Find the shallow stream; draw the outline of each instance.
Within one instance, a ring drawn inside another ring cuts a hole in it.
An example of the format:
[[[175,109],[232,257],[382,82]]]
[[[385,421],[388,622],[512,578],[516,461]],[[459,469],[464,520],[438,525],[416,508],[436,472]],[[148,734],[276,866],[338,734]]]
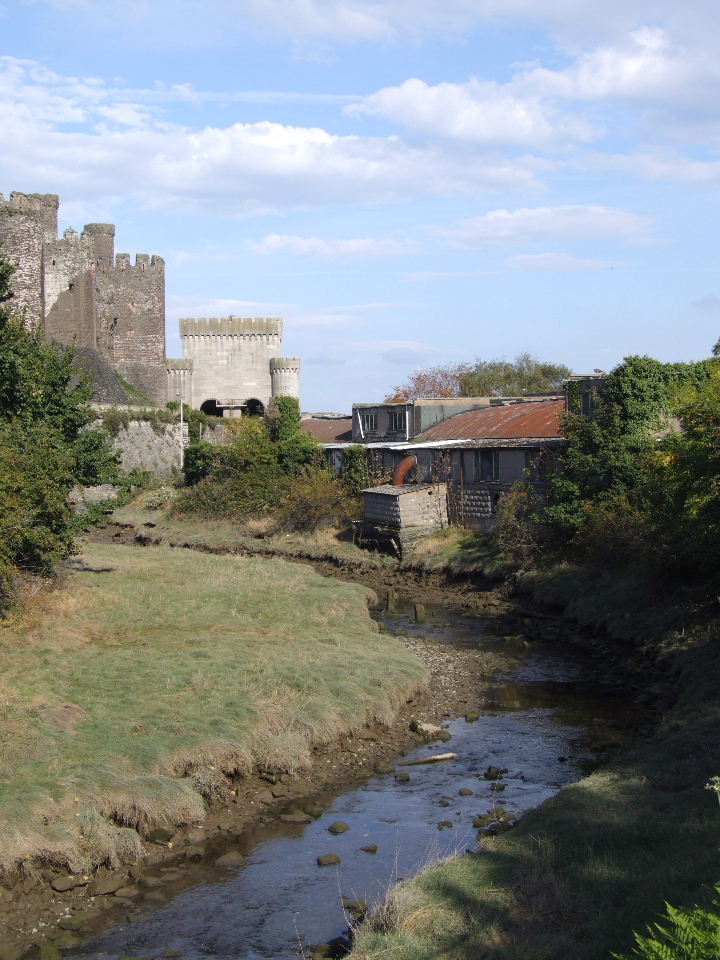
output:
[[[308,945],[325,943],[346,931],[350,920],[341,898],[376,905],[395,881],[412,875],[435,858],[477,848],[473,817],[501,804],[512,818],[544,801],[565,784],[586,774],[612,747],[620,744],[637,719],[637,711],[623,699],[587,679],[584,666],[543,645],[503,641],[487,633],[484,621],[436,608],[427,611],[427,623],[414,624],[406,613],[383,614],[378,618],[396,632],[426,636],[450,645],[468,645],[491,652],[512,647],[516,666],[484,687],[480,720],[453,719],[447,725],[452,741],[423,746],[404,756],[396,769],[410,774],[410,782],[397,782],[393,774],[378,776],[339,795],[320,795],[311,799],[323,808],[322,816],[305,826],[276,822],[255,830],[230,844],[247,855],[241,866],[188,865],[194,883],[163,904],[144,903],[139,917],[113,927],[86,947],[83,958],[158,957],[168,950],[186,960],[205,960],[208,956],[244,960],[308,956]],[[404,762],[448,751],[458,754],[456,760],[432,765],[400,766]],[[340,855],[339,865],[318,867],[316,857],[330,852]],[[490,765],[507,770],[499,784],[482,776]],[[333,821],[344,821],[350,829],[336,837],[327,831]],[[359,849],[376,843],[375,854]]]

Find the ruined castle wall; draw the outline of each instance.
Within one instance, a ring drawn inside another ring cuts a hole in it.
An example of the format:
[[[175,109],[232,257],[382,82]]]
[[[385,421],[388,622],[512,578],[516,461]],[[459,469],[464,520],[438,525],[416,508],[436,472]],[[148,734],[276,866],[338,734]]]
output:
[[[97,334],[98,346],[122,376],[138,390],[154,402],[164,405],[167,393],[165,361],[165,282],[164,261],[161,257],[138,254],[134,266],[127,254],[117,254],[114,265],[99,263],[95,280],[96,288]]]
[[[239,400],[256,399],[267,405],[272,396],[272,384],[269,361],[279,353],[282,335],[282,321],[278,318],[229,318],[180,319],[180,331],[184,358],[192,361],[192,397],[189,401],[196,410],[207,400]]]
[[[44,310],[43,246],[45,242],[56,239],[57,233],[57,221],[58,199],[57,195],[27,194],[13,192],[7,202],[0,193],[0,251],[16,268],[11,281],[14,305],[25,314],[27,326],[36,327],[42,323]]]
[[[79,236],[75,230],[67,229],[61,238],[45,243],[44,272],[45,326],[46,335],[63,343],[92,347],[96,347],[95,301],[95,251],[93,241],[84,233]]]

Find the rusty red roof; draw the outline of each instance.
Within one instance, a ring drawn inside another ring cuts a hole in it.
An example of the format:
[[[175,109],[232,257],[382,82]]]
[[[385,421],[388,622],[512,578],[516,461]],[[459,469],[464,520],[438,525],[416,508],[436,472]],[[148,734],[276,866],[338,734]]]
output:
[[[460,413],[436,424],[415,438],[415,442],[427,442],[445,440],[515,439],[526,438],[560,438],[559,418],[566,407],[563,398],[538,401],[531,401],[503,406],[494,406]]]
[[[312,435],[321,443],[334,443],[349,442],[352,438],[352,418],[315,418],[309,417],[301,421],[301,431]]]

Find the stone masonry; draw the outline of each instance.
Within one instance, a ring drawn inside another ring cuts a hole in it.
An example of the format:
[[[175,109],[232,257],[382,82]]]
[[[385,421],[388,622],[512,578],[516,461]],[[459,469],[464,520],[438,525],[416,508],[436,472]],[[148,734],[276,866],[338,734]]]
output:
[[[279,318],[241,318],[232,316],[220,318],[188,318],[180,320],[180,334],[183,350],[183,360],[167,360],[168,400],[176,400],[179,393],[194,408],[231,417],[264,412],[272,397],[289,396],[299,398],[300,359],[279,356],[282,341],[283,321]]]
[[[124,379],[152,401],[164,404],[166,397],[165,344],[165,289],[164,262],[161,257],[138,254],[133,265],[128,254],[114,254],[114,226],[110,224],[87,224],[81,234],[69,228],[60,239],[57,235],[58,196],[50,194],[27,194],[12,192],[7,202],[0,193],[0,250],[16,269],[12,279],[15,303],[24,311],[26,324],[32,328],[42,327],[48,337],[64,343],[98,350]]]

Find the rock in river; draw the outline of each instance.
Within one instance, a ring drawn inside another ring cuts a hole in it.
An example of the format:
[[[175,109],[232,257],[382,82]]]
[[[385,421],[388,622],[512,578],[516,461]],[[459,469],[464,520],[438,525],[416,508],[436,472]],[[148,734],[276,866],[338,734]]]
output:
[[[331,834],[338,835],[343,833],[349,830],[349,825],[342,821],[336,821],[329,825],[328,830]]]
[[[338,864],[341,862],[339,856],[335,853],[328,853],[330,854],[321,855],[317,857],[317,862],[318,866],[326,866]]]

